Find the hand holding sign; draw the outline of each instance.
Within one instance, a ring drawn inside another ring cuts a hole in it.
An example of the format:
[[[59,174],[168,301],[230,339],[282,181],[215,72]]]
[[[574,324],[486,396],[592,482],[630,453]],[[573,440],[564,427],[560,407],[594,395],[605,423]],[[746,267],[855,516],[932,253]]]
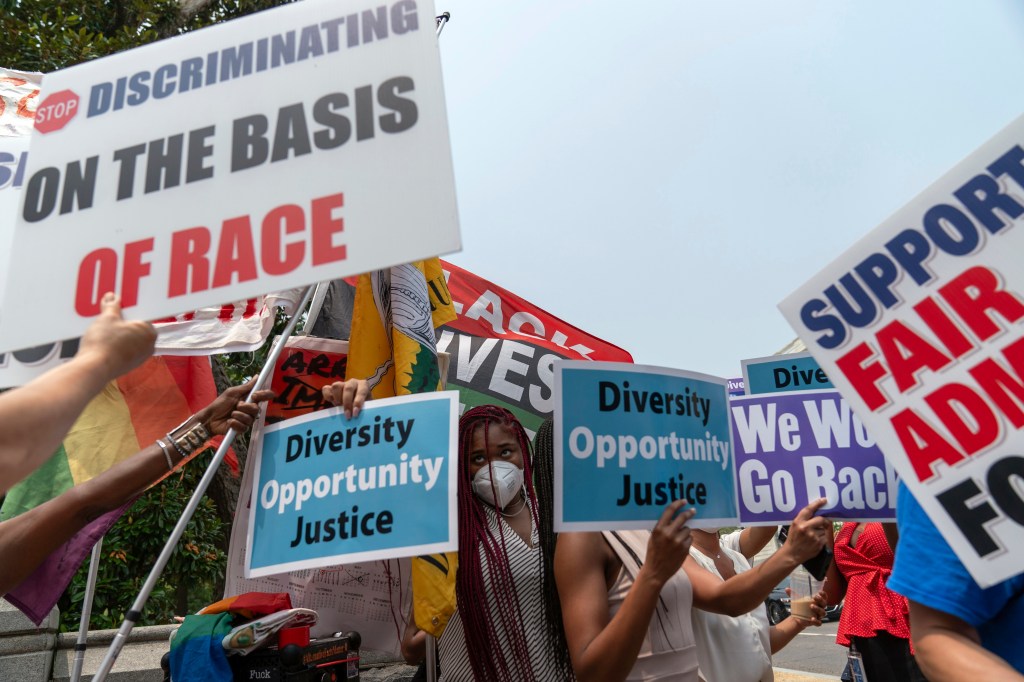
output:
[[[688,554],[692,540],[690,530],[685,524],[697,513],[693,508],[681,511],[686,504],[686,500],[677,500],[666,507],[656,526],[652,531],[648,544],[645,562],[641,569],[640,575],[650,576],[659,587],[664,585],[679,569]]]
[[[365,379],[350,379],[343,382],[335,382],[322,388],[324,400],[337,407],[342,407],[346,418],[350,419],[357,416],[371,393],[369,385]]]
[[[135,368],[152,355],[157,335],[153,326],[147,322],[122,320],[120,299],[112,293],[107,293],[102,299],[100,316],[93,322],[82,337],[77,357],[89,360],[95,359],[106,372],[107,382]]]
[[[802,563],[818,554],[825,545],[831,522],[825,517],[816,516],[817,512],[828,503],[827,498],[819,498],[803,508],[793,520],[785,543],[781,551],[789,553],[798,563]]]
[[[252,389],[256,381],[255,377],[245,384],[227,389],[212,403],[195,414],[199,422],[205,424],[212,435],[224,435],[229,428],[239,432],[247,431],[252,425],[258,415],[259,408],[258,404],[274,398],[275,394],[272,390],[264,389],[256,391],[252,397],[252,402],[244,402],[245,398]]]

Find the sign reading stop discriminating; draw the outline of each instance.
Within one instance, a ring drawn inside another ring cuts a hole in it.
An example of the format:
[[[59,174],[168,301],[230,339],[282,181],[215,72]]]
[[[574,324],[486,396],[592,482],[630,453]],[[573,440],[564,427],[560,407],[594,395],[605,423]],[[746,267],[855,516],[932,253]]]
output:
[[[977,582],[985,587],[1024,571],[1024,345],[1024,118],[1019,118],[788,297],[779,307],[841,393]]]
[[[105,291],[119,292],[128,318],[151,319],[459,250],[460,243],[433,6],[429,0],[335,2],[306,0],[47,75],[41,94],[7,277],[8,286],[0,308],[0,352],[78,336],[98,312]]]

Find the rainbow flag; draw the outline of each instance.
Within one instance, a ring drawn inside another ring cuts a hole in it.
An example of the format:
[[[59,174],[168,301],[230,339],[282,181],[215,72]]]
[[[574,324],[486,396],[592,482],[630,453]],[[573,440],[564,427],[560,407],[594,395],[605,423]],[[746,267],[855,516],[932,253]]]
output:
[[[152,358],[138,368],[111,383],[90,403],[71,429],[60,447],[42,467],[9,491],[0,510],[0,521],[6,520],[35,507],[73,487],[90,479],[160,438],[194,412],[210,403],[217,395],[209,360],[205,357],[160,356]],[[96,519],[56,551],[29,577],[4,597],[38,624],[46,617],[95,543],[117,521],[127,505]],[[231,452],[232,467],[237,469],[237,460]]]

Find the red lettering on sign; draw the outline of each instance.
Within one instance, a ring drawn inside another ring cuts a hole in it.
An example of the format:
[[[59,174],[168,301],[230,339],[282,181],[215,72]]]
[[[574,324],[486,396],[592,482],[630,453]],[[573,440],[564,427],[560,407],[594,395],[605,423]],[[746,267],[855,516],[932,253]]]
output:
[[[150,263],[142,261],[142,255],[153,250],[154,238],[128,243],[125,248],[125,258],[123,266],[121,296],[122,307],[127,308],[137,304],[140,278],[150,275],[151,269]]]
[[[207,254],[211,248],[212,232],[204,227],[191,228],[172,235],[168,297],[176,297],[208,289],[230,286],[234,281],[243,282],[253,280],[263,274],[274,276],[285,275],[299,269],[307,259],[306,253],[311,253],[312,265],[320,265],[346,259],[346,245],[335,243],[336,236],[343,231],[343,220],[333,215],[334,210],[344,205],[341,193],[312,199],[308,223],[306,211],[298,205],[286,204],[270,209],[261,221],[259,238],[260,256],[255,253],[256,237],[253,233],[252,219],[248,216],[235,217],[224,221],[217,235],[217,253],[212,268]],[[302,235],[306,237],[292,237],[286,240],[286,235]]]
[[[281,275],[289,273],[301,265],[305,254],[305,246],[302,240],[285,243],[283,238],[284,234],[292,234],[304,232],[305,228],[304,214],[300,206],[289,204],[272,209],[263,220],[261,235],[261,247],[262,265],[266,273],[272,275]]]
[[[111,248],[101,248],[88,253],[80,264],[76,286],[75,307],[77,314],[83,317],[90,317],[100,314],[100,299],[106,292],[116,291],[117,253]]]
[[[209,262],[206,255],[211,245],[211,236],[208,228],[200,226],[176,232],[172,236],[168,298],[209,289]]]
[[[224,287],[233,283],[236,273],[240,282],[250,281],[257,278],[257,272],[251,222],[248,216],[226,219],[222,225],[212,284],[212,288]]]
[[[314,266],[345,260],[347,256],[346,245],[334,243],[334,235],[344,231],[344,219],[332,217],[333,209],[344,206],[344,195],[340,193],[312,200],[312,253]]]
[[[984,266],[976,266],[969,269],[939,289],[940,293],[974,334],[982,341],[987,340],[1001,331],[1001,327],[990,317],[989,311],[998,313],[1008,322],[1013,323],[1024,317],[1024,304],[1012,293],[1003,289],[998,274]]]

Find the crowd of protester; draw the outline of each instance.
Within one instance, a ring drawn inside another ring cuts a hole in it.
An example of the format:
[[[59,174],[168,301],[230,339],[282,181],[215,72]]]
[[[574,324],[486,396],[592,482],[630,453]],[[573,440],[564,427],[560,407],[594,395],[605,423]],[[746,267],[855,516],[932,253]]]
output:
[[[900,493],[897,526],[846,522],[833,540],[833,523],[817,513],[827,502],[820,498],[796,514],[784,543],[768,560],[753,566],[750,559],[771,539],[775,529],[747,529],[720,536],[716,529],[689,527],[695,513],[682,499],[669,504],[651,531],[553,533],[551,422],[543,424],[533,445],[514,414],[495,405],[468,409],[459,423],[458,491],[459,566],[456,581],[456,608],[438,642],[440,680],[660,680],[738,682],[773,680],[772,656],[807,627],[820,625],[827,605],[846,599],[837,639],[862,661],[867,680],[958,681],[1024,680],[1024,648],[1018,645],[1024,621],[1024,575],[983,590],[974,582],[905,487]],[[0,594],[17,585],[55,548],[97,516],[123,505],[218,434],[249,429],[268,390],[252,391],[252,383],[229,389],[162,439],[89,481],[24,514],[0,524]],[[84,407],[109,381],[139,365],[152,353],[156,332],[148,323],[123,321],[116,296],[106,296],[101,313],[83,337],[75,359],[22,387],[0,395],[0,495],[49,458]],[[810,618],[791,617],[770,626],[762,604],[774,586],[829,544],[836,556],[823,590],[814,596]],[[358,414],[369,394],[365,381],[352,380],[325,387],[323,396],[351,418]],[[424,635],[410,626],[403,649],[409,659],[423,658]]]

